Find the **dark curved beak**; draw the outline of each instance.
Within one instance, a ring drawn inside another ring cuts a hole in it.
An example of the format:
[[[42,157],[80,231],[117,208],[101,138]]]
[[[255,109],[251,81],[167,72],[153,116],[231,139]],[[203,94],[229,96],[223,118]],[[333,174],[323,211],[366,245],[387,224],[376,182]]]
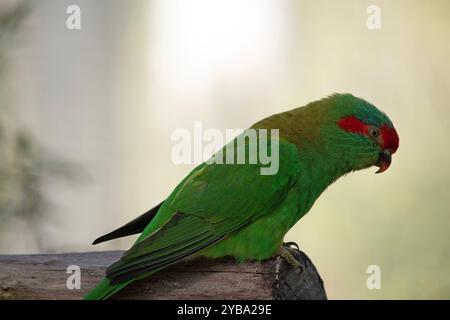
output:
[[[379,170],[375,173],[381,173],[387,170],[389,167],[391,163],[391,152],[388,150],[382,150],[384,151],[380,152],[379,158],[376,164],[379,168]]]

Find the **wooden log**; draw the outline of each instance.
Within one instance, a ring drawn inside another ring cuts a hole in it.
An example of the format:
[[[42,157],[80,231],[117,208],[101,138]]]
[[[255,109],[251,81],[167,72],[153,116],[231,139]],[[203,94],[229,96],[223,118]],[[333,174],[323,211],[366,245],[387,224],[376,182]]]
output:
[[[290,249],[303,268],[302,273],[294,269],[283,259],[278,257],[262,262],[237,263],[232,259],[209,260],[201,259],[181,263],[139,281],[133,283],[112,297],[114,299],[290,299],[327,299],[323,283],[316,269],[308,257],[301,251]],[[104,277],[105,269],[120,258],[122,251],[108,251],[104,252],[71,253],[34,255],[0,255],[0,299],[80,299]],[[81,289],[68,289],[67,280],[72,274],[66,272],[70,265],[79,266]]]

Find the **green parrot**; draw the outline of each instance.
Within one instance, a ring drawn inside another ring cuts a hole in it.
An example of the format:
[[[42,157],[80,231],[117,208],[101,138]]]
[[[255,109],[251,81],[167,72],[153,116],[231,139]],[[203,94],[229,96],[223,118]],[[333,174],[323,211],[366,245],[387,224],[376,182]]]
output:
[[[235,257],[237,261],[263,260],[279,254],[294,266],[298,267],[296,260],[282,245],[284,236],[311,208],[316,200],[326,188],[340,177],[350,172],[378,165],[378,172],[383,172],[390,166],[392,154],[399,148],[399,137],[389,118],[369,102],[349,94],[335,94],[321,100],[309,103],[305,106],[265,118],[253,125],[252,129],[280,130],[277,141],[279,168],[275,174],[267,175],[261,174],[262,164],[226,164],[205,162],[196,167],[173,191],[162,203],[120,228],[95,240],[93,244],[142,232],[134,245],[116,262],[107,269],[105,277],[84,299],[106,299],[134,281],[146,277],[181,261],[197,257],[216,258],[227,256]],[[227,150],[225,146],[220,156],[226,157]],[[236,138],[227,145],[235,147]]]

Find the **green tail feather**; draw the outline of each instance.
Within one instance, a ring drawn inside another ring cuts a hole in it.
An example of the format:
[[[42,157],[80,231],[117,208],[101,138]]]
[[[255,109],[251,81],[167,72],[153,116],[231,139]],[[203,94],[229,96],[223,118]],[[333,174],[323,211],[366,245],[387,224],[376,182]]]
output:
[[[129,281],[125,281],[125,282],[114,285],[111,285],[109,280],[105,277],[100,283],[85,296],[84,295],[83,300],[103,300],[109,298],[109,297],[117,292],[133,281],[133,280]]]

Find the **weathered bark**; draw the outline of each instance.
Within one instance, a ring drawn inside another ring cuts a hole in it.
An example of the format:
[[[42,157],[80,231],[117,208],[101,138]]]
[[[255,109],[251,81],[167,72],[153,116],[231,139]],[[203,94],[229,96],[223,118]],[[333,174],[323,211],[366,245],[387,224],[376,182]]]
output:
[[[237,263],[232,259],[211,260],[199,259],[179,264],[130,285],[115,295],[113,299],[303,299],[326,299],[323,283],[313,264],[305,254],[297,250],[290,249],[303,268],[301,273],[294,269],[282,259],[278,257],[262,262]],[[118,260],[123,252],[119,251],[109,251],[105,252],[69,253],[50,255],[8,255],[0,256],[0,299],[80,299],[103,278],[106,267]],[[71,274],[66,272],[69,265],[79,266],[81,271],[81,288],[71,290],[67,288],[66,281]]]

